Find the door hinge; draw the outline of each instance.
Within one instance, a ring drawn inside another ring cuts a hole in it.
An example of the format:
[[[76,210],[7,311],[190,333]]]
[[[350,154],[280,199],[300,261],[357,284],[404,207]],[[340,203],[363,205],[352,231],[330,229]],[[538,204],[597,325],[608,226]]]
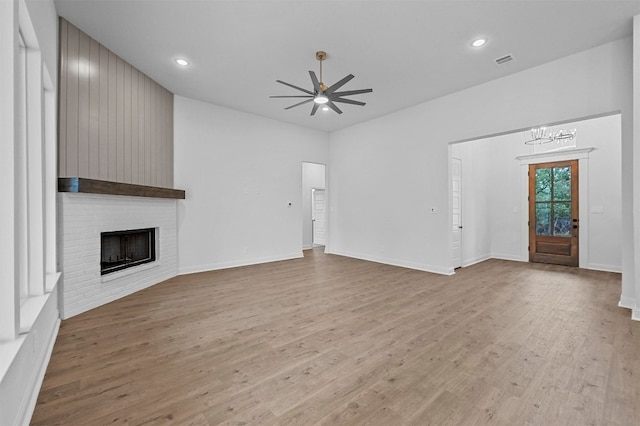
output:
[[[530,246],[528,246],[527,250],[530,251]]]

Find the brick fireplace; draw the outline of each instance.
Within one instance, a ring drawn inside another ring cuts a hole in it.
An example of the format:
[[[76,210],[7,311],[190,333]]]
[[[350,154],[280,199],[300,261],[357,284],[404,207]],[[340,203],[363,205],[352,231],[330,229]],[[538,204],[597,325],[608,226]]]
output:
[[[58,196],[60,244],[59,250],[64,276],[60,298],[61,311],[63,320],[140,290],[175,276],[177,272],[177,200],[169,199],[113,195],[60,192]],[[101,271],[101,233],[125,230],[150,229],[155,229],[155,260],[103,275]]]

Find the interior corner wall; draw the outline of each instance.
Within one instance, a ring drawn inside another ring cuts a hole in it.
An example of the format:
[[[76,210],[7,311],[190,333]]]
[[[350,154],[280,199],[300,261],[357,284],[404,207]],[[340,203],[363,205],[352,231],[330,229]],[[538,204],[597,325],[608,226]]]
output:
[[[178,273],[182,274],[302,257],[302,161],[326,164],[328,160],[328,134],[175,95],[174,106],[174,134],[175,184],[186,189],[186,199],[178,202]]]
[[[625,38],[406,109],[330,135],[330,230],[331,252],[442,273],[452,273],[452,265],[449,205],[449,143],[503,133],[533,126],[620,111],[622,116],[622,222],[629,224],[633,222],[630,183],[633,177],[633,165],[623,160],[632,154],[632,39]],[[622,239],[623,261],[623,287],[626,280],[633,282],[633,235],[625,232]]]

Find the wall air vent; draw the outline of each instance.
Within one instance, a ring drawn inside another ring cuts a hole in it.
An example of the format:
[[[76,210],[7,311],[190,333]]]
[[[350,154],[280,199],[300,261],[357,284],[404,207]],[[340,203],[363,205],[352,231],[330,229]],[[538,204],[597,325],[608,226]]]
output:
[[[498,65],[502,65],[513,60],[513,57],[509,54],[502,57],[495,59],[495,63]]]

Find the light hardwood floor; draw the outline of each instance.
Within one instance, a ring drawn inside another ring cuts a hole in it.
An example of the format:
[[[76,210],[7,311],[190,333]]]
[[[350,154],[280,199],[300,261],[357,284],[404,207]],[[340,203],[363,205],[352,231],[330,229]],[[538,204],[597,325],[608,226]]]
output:
[[[529,425],[640,425],[640,322],[631,321],[629,310],[616,307],[620,293],[620,275],[558,266],[491,260],[457,271],[454,276],[443,276],[330,255],[317,249],[306,251],[303,259],[180,276],[63,322],[32,420],[33,425],[181,424],[190,425]]]

